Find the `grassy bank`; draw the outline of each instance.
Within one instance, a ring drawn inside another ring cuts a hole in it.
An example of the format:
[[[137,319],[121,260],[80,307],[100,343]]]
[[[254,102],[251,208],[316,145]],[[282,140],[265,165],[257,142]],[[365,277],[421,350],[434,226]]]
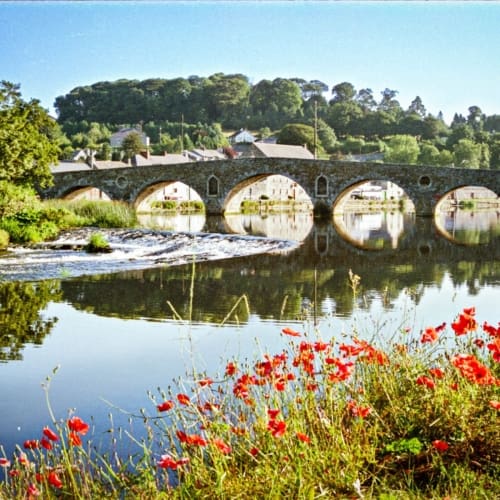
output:
[[[80,227],[120,228],[127,227],[134,227],[137,223],[135,210],[126,203],[105,201],[90,201],[84,200],[76,201],[53,200],[42,202],[34,200],[29,204],[27,204],[19,210],[2,218],[0,222],[0,230],[8,234],[10,243],[27,243],[38,242],[55,238],[63,230]]]
[[[275,333],[283,338],[283,349],[276,353],[262,353],[249,362],[227,359],[217,374],[191,372],[170,387],[150,395],[151,407],[138,411],[134,425],[144,424],[148,438],[140,442],[131,435],[121,437],[139,444],[141,453],[127,458],[96,452],[88,424],[72,414],[68,420],[52,414],[49,401],[49,378],[45,385],[49,410],[47,426],[21,444],[14,456],[0,458],[5,479],[0,486],[0,498],[194,498],[273,498],[488,499],[500,497],[500,430],[498,425],[499,395],[500,328],[480,321],[473,307],[460,311],[450,324],[432,325],[419,332],[403,328],[397,332],[388,332],[384,342],[358,339],[356,332],[326,341],[313,326],[305,330],[288,328]],[[358,282],[353,274],[351,278],[354,293]]]

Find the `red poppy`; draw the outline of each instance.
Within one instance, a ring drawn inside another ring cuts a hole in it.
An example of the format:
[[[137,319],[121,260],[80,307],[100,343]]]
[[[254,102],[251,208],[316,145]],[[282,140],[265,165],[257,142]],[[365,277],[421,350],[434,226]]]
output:
[[[431,343],[435,342],[438,338],[438,333],[436,329],[432,327],[427,327],[421,337],[421,343]]]
[[[442,379],[443,378],[445,374],[443,370],[442,369],[437,367],[438,368],[433,368],[429,369],[429,373],[433,376],[438,379]]]
[[[56,471],[51,471],[48,475],[47,479],[49,484],[55,487],[56,488],[62,488],[63,484]]]
[[[269,409],[268,408],[267,413],[270,419],[275,419],[280,412],[280,410],[278,409]]]
[[[157,466],[161,468],[169,468],[174,470],[177,469],[177,461],[173,459],[170,455],[162,455],[159,461],[157,461]]]
[[[500,337],[495,337],[497,338],[494,338],[493,342],[487,344],[487,348],[492,354],[494,361],[499,362],[500,362]]]
[[[190,403],[190,399],[188,395],[182,393],[177,395],[177,399],[181,405],[189,405]]]
[[[72,431],[72,432],[69,433],[69,443],[73,446],[81,446],[82,442],[80,437],[78,433]]]
[[[431,379],[429,377],[425,376],[422,375],[422,376],[417,377],[416,382],[419,385],[424,385],[428,388],[430,389],[434,389],[435,387],[435,382]]]
[[[432,443],[432,445],[437,451],[442,452],[446,451],[449,447],[448,443],[444,442],[446,441],[438,440],[434,440]]]
[[[53,446],[52,447],[52,442],[47,439],[48,438],[43,437],[40,442],[41,446],[45,449],[47,450],[51,450]]]
[[[490,325],[485,321],[483,325],[482,324],[482,329],[491,336],[496,337],[500,336],[500,322],[498,327],[494,327],[493,325]]]
[[[255,456],[259,454],[260,450],[256,447],[252,447],[249,451],[250,454],[255,457]]]
[[[473,341],[473,342],[476,347],[480,348],[484,347],[485,342],[484,341],[483,339],[477,338]]]
[[[6,468],[10,467],[11,463],[10,461],[3,457],[0,457],[0,467],[2,467]]]
[[[88,431],[90,426],[86,423],[80,418],[76,416],[73,416],[72,418],[68,420],[68,426],[71,431],[76,432],[82,435],[85,435]]]
[[[43,433],[49,440],[54,441],[58,441],[59,439],[59,438],[56,433],[49,428],[50,427],[46,427],[43,429]]]
[[[38,440],[26,440],[25,442],[24,440],[23,447],[26,449],[34,449],[39,448],[39,444],[40,444]]]
[[[201,436],[194,434],[187,434],[180,430],[176,430],[176,434],[180,442],[190,445],[205,446],[207,445],[207,441]]]
[[[494,385],[498,382],[493,375],[490,370],[472,355],[465,355],[461,354],[455,356],[451,359],[451,363],[460,371],[462,376],[472,382],[482,385]]]
[[[313,347],[316,352],[322,352],[326,350],[327,350],[330,345],[329,343],[321,342],[323,341],[318,341],[313,344]]]
[[[490,403],[489,404],[493,409],[500,410],[500,401],[492,400],[488,402]]]
[[[168,411],[174,407],[175,405],[175,403],[171,400],[167,400],[157,405],[157,410],[161,412]]]
[[[475,315],[475,307],[469,308],[464,308],[462,313],[460,313],[456,321],[451,324],[452,328],[456,335],[463,335],[475,331],[477,328],[477,322],[474,317]]]
[[[216,438],[212,440],[212,444],[213,444],[224,454],[229,454],[231,451],[231,447],[227,444],[221,439],[217,438]]]
[[[213,380],[210,378],[206,378],[199,380],[198,383],[201,387],[209,386],[213,384]]]
[[[31,483],[30,483],[27,488],[28,499],[34,496],[38,496],[42,493],[40,491],[35,484]]]
[[[298,332],[288,327],[286,327],[282,329],[282,333],[289,336],[296,337],[301,337],[301,334]]]
[[[20,475],[20,471],[16,469],[12,469],[14,470],[10,470],[8,473],[10,477],[19,477]]]
[[[234,362],[230,362],[226,365],[226,369],[225,372],[226,376],[231,376],[235,374],[237,369],[236,365]]]
[[[372,411],[372,408],[368,406],[364,407],[363,407],[359,405],[354,401],[349,401],[348,405],[347,406],[348,408],[351,412],[354,417],[366,418]]]
[[[272,419],[270,420],[269,420],[267,428],[271,433],[274,437],[279,438],[283,436],[285,434],[286,430],[286,422],[282,421],[277,421],[273,419]]]
[[[300,432],[296,432],[296,437],[301,441],[305,443],[310,443],[311,439],[305,434]]]

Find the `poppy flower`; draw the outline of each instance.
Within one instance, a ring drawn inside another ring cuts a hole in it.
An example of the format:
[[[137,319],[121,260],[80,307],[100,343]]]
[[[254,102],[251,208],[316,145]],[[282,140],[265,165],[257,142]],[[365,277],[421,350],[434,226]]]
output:
[[[189,405],[190,403],[190,399],[188,395],[182,393],[177,395],[177,399],[181,405]]]
[[[53,446],[52,447],[52,442],[47,439],[48,438],[43,437],[40,442],[41,446],[45,449],[47,450],[51,450]]]
[[[433,368],[429,369],[429,373],[436,378],[439,379],[443,378],[445,374],[443,370],[441,368],[437,367],[438,368]]]
[[[354,417],[366,418],[372,411],[372,408],[368,406],[364,407],[363,407],[359,405],[354,401],[349,401],[348,405],[347,406],[351,413]]]
[[[313,344],[314,351],[318,352],[322,352],[326,350],[327,350],[330,345],[331,344],[320,341],[318,341]]]
[[[424,385],[428,388],[430,389],[434,389],[435,387],[435,382],[431,379],[428,377],[423,375],[418,377],[417,378],[415,382],[419,385]]]
[[[210,378],[206,378],[199,380],[198,383],[201,387],[209,386],[213,384],[213,380]]]
[[[489,324],[485,321],[482,326],[482,329],[491,336],[495,337],[499,337],[500,335],[500,322],[498,327],[494,327],[494,326]]]
[[[168,411],[174,407],[175,405],[175,403],[171,400],[167,400],[157,405],[157,410],[161,412]]]
[[[68,420],[68,426],[70,430],[71,431],[76,432],[82,435],[85,435],[88,431],[90,426],[86,423],[80,418],[76,416],[73,416],[72,418]]]
[[[255,457],[255,456],[259,454],[260,450],[256,447],[252,447],[249,451],[250,454]]]
[[[475,307],[469,308],[464,308],[462,313],[460,313],[456,321],[451,324],[452,328],[456,335],[464,335],[471,332],[475,331],[477,328],[477,322],[474,317],[475,315]]]
[[[34,449],[39,448],[39,444],[40,444],[38,440],[26,440],[25,442],[24,440],[23,447],[26,449]]]
[[[0,467],[2,467],[6,468],[10,467],[11,463],[9,460],[3,457],[0,457]]]
[[[227,376],[231,376],[235,374],[237,369],[236,365],[234,362],[230,362],[226,365],[225,374]]]
[[[275,419],[280,412],[280,410],[278,409],[269,409],[268,408],[267,413],[270,418],[271,419]]]
[[[420,339],[421,343],[431,343],[435,342],[438,338],[438,333],[436,329],[432,327],[427,327],[422,335]]]
[[[283,436],[285,434],[286,430],[286,422],[282,421],[279,421],[272,419],[270,420],[269,420],[267,428],[271,433],[274,437],[279,438]]]
[[[46,427],[43,429],[43,433],[45,437],[52,441],[58,441],[59,439],[59,438],[56,433],[49,428],[50,427]]]
[[[442,452],[446,451],[449,447],[448,443],[444,442],[446,441],[438,440],[434,440],[432,443],[432,445],[437,451]]]
[[[157,466],[161,468],[169,468],[173,470],[177,469],[177,462],[169,455],[162,455],[159,461],[157,461]]]
[[[82,442],[80,437],[78,433],[73,431],[69,433],[69,443],[73,446],[81,446]]]
[[[301,441],[305,443],[309,444],[311,440],[306,434],[300,432],[296,432],[296,437]]]
[[[493,409],[500,410],[500,401],[492,400],[488,402],[490,403],[489,404]]]
[[[282,333],[289,336],[296,337],[301,337],[301,334],[298,332],[288,327],[286,327],[282,329]]]
[[[213,444],[224,454],[229,454],[231,451],[231,447],[227,444],[221,439],[217,438],[216,438],[212,440],[212,444]]]
[[[35,484],[31,483],[30,483],[27,488],[27,490],[28,498],[36,496],[40,496],[41,492],[40,491]]]
[[[47,479],[48,483],[58,489],[62,488],[63,484],[56,471],[51,471],[48,475]]]

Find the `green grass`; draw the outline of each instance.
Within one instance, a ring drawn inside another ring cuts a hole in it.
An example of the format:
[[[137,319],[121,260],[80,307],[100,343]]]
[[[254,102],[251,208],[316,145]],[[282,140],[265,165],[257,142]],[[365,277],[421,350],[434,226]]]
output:
[[[420,333],[406,330],[388,333],[383,345],[357,338],[355,332],[340,339],[323,340],[319,331],[282,328],[283,348],[277,353],[262,353],[249,362],[228,359],[218,374],[190,373],[169,387],[150,394],[151,405],[130,418],[145,425],[147,438],[143,441],[127,436],[143,450],[136,456],[122,459],[97,452],[83,422],[76,427],[53,416],[49,399],[49,378],[45,384],[51,431],[40,430],[40,436],[25,436],[40,443],[4,459],[5,482],[0,486],[0,498],[24,499],[29,488],[37,488],[44,498],[189,498],[270,498],[484,499],[500,497],[500,429],[498,425],[499,393],[500,328],[478,321],[474,308],[462,310],[450,325],[430,326]],[[359,277],[350,273],[353,294],[358,294]],[[41,435],[45,437],[46,450],[41,447]]]

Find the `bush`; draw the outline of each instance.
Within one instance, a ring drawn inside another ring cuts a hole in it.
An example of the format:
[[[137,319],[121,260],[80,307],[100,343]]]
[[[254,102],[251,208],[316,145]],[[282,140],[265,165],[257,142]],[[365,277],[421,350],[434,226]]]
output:
[[[7,231],[0,229],[0,249],[3,249],[7,247],[9,243],[10,237],[9,239],[9,234]]]
[[[88,243],[85,248],[86,251],[90,253],[108,253],[112,251],[109,243],[105,237],[102,233],[93,233],[90,238]]]

